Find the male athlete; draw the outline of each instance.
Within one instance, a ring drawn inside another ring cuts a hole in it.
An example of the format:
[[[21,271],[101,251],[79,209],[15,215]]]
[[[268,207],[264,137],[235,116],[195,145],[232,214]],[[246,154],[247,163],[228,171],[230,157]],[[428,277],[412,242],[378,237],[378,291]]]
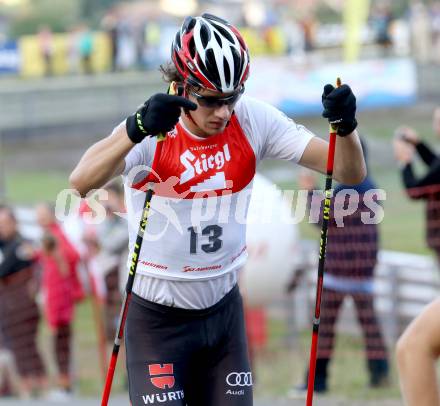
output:
[[[89,148],[71,175],[71,183],[83,196],[118,175],[124,175],[131,252],[135,241],[147,183],[156,182],[152,208],[138,261],[137,274],[127,318],[125,334],[130,398],[134,406],[152,404],[202,406],[252,406],[252,377],[248,359],[243,318],[242,300],[237,285],[238,275],[246,260],[246,226],[244,220],[257,163],[266,158],[281,158],[325,173],[328,144],[269,105],[243,96],[249,71],[249,51],[239,31],[226,21],[208,14],[197,17],[186,17],[172,44],[172,64],[162,68],[171,89],[179,95],[155,94],[133,115],[114,129],[111,135]],[[334,177],[345,184],[361,183],[366,171],[357,131],[355,96],[346,84],[337,89],[327,84],[323,93],[324,116],[339,125]],[[162,142],[157,134],[167,134]]]

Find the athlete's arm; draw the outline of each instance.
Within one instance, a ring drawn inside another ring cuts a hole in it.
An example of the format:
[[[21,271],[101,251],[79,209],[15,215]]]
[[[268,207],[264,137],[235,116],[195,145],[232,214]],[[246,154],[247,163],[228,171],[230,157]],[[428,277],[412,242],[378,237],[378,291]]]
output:
[[[81,196],[85,196],[90,190],[101,187],[113,177],[123,173],[125,166],[124,158],[135,145],[142,142],[146,136],[153,136],[170,131],[177,123],[181,113],[181,108],[195,110],[197,105],[183,97],[159,93],[154,95],[141,106],[133,115],[129,116],[125,122],[116,128],[110,136],[93,145],[86,152],[70,176],[70,184],[79,192]]]
[[[356,129],[357,125],[356,114],[356,99],[350,87],[345,84],[336,88],[328,83],[324,88],[322,96],[323,111],[322,116],[328,119],[329,123],[336,126],[337,136],[334,160],[333,177],[338,181],[345,184],[350,185],[361,183],[364,179],[366,175],[366,168],[361,145]],[[301,165],[326,173],[328,150],[328,143],[318,139],[313,139],[308,145],[300,161]]]
[[[131,141],[127,134],[125,125],[121,124],[110,135],[91,146],[85,153],[71,174],[69,179],[71,186],[79,192],[83,198],[90,190],[101,187],[105,184],[112,178],[121,174],[125,167],[125,163],[124,158],[128,153],[136,144]]]
[[[359,138],[357,132],[353,132],[343,137],[338,136],[336,142],[335,156],[333,178],[339,182],[348,185],[354,185],[362,182],[366,175],[366,167]],[[298,164],[323,173],[326,173],[328,149],[329,143],[317,137],[313,137],[309,142]]]
[[[440,405],[440,397],[439,390],[436,378],[436,372],[435,363],[440,354],[440,298],[430,304],[409,326],[399,340],[397,344],[397,359],[401,390],[407,406],[425,406]]]

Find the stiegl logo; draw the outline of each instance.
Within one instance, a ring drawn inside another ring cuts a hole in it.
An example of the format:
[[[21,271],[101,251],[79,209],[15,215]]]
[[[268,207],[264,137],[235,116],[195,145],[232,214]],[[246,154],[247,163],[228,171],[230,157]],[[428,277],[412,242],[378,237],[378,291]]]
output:
[[[217,151],[214,155],[207,155],[203,152],[198,159],[190,150],[186,150],[180,157],[180,161],[185,168],[185,170],[180,177],[180,184],[184,184],[194,178],[195,176],[211,170],[219,170],[223,168],[226,162],[230,162],[231,157],[228,144],[225,144],[222,150]]]
[[[183,389],[178,391],[166,392],[165,393],[147,394],[142,396],[142,399],[145,405],[153,404],[158,403],[163,403],[168,401],[185,399],[184,398],[184,393]]]

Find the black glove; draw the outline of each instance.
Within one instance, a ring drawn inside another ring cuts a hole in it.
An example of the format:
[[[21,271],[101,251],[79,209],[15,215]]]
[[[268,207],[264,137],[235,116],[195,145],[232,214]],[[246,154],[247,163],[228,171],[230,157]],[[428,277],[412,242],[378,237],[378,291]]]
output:
[[[198,105],[183,97],[161,93],[154,95],[144,103],[144,105],[137,110],[136,113],[128,117],[126,121],[126,127],[128,136],[132,142],[137,143],[141,142],[148,135],[153,136],[170,131],[178,122],[181,112],[181,107],[190,110],[195,110]]]
[[[346,136],[355,130],[357,126],[357,121],[355,117],[356,109],[356,99],[351,89],[348,85],[344,84],[336,88],[330,84],[325,85],[322,97],[322,102],[324,109],[322,116],[328,119],[329,123],[334,125],[337,129],[337,134],[341,136]]]

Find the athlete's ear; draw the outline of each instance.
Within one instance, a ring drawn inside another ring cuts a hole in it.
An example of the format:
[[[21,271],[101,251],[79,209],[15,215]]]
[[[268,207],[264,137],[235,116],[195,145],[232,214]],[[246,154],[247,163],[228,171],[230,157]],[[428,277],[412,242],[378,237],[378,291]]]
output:
[[[183,96],[184,92],[184,87],[182,83],[178,83],[174,81],[170,84],[168,91],[169,94],[174,95]]]
[[[184,92],[184,85],[181,83],[176,83],[176,92],[178,96],[183,96]]]

